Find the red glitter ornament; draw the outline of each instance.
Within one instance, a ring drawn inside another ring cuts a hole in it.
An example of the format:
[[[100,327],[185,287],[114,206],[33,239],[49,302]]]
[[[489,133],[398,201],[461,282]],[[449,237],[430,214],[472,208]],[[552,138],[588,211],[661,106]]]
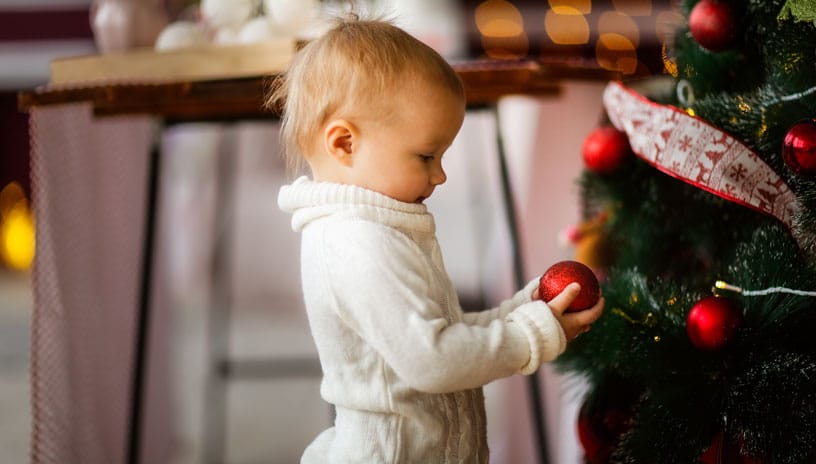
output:
[[[689,26],[692,37],[704,48],[713,52],[725,51],[731,47],[735,34],[735,25],[729,3],[713,0],[701,0],[692,8],[689,18]]]
[[[733,300],[723,297],[708,296],[697,302],[691,309],[687,317],[687,334],[693,345],[704,350],[716,350],[725,345],[742,322],[742,314],[740,309]]]
[[[796,174],[802,176],[811,176],[816,175],[816,119],[808,119],[794,124],[788,131],[784,139],[782,149],[782,157],[787,166]]]
[[[604,412],[600,411],[590,411],[589,405],[585,402],[580,409],[577,424],[578,439],[583,449],[585,460],[590,464],[599,464],[607,461],[613,450],[614,444],[617,437],[610,433],[604,421]],[[612,415],[617,417],[617,412],[613,412]]]
[[[605,175],[613,173],[618,168],[631,152],[628,137],[625,132],[620,131],[613,127],[609,126],[605,126],[594,129],[587,137],[584,141],[582,147],[582,156],[586,167],[591,171],[601,175]]]
[[[577,282],[581,287],[579,294],[567,308],[567,312],[585,310],[595,305],[600,297],[600,289],[598,281],[592,270],[585,265],[576,261],[567,260],[555,263],[543,273],[539,281],[539,295],[542,300],[549,301],[556,297],[566,286],[573,282]]]
[[[762,464],[760,460],[756,460],[745,454],[739,444],[727,439],[722,432],[718,432],[713,439],[710,446],[699,458],[699,464]]]
[[[618,444],[621,436],[632,427],[633,410],[640,395],[639,390],[622,380],[614,377],[605,377],[600,382],[597,389],[591,395],[586,397],[579,411],[576,423],[578,439],[583,448],[585,464],[606,464],[613,451]]]

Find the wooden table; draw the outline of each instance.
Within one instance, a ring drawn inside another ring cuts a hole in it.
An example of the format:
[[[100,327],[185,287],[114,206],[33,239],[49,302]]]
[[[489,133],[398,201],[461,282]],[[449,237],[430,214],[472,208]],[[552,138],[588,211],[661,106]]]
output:
[[[253,76],[222,80],[137,83],[121,83],[68,87],[44,87],[19,93],[19,108],[25,112],[31,107],[84,101],[92,103],[94,112],[98,116],[129,114],[150,114],[178,121],[195,121],[221,119],[272,118],[275,114],[263,109],[264,96],[273,82],[273,76]],[[560,83],[567,80],[605,81],[620,78],[618,73],[601,69],[585,61],[547,63],[533,60],[458,62],[452,64],[464,83],[467,101],[470,106],[492,105],[502,96],[517,94],[524,95],[552,96],[560,93]]]
[[[153,115],[167,124],[203,121],[225,122],[258,119],[277,119],[278,113],[263,108],[264,98],[273,84],[274,77],[265,75],[216,80],[95,84],[69,87],[43,87],[19,93],[18,106],[23,112],[35,107],[84,102],[90,103],[96,117],[132,114]],[[489,109],[494,112],[503,197],[510,235],[515,283],[519,289],[526,283],[513,197],[498,121],[497,102],[502,96],[519,95],[550,97],[559,95],[563,81],[606,81],[621,78],[618,73],[598,68],[596,64],[583,61],[548,61],[527,59],[510,61],[465,61],[452,64],[464,83],[468,107]],[[131,464],[139,463],[147,345],[150,316],[150,284],[152,280],[159,178],[159,147],[152,152],[149,170],[147,215],[145,227],[136,338],[128,458]],[[529,376],[533,427],[540,463],[548,463],[548,456],[542,402],[536,376]],[[215,259],[226,260],[219,254],[216,242]],[[214,454],[222,454],[221,446],[216,445]]]

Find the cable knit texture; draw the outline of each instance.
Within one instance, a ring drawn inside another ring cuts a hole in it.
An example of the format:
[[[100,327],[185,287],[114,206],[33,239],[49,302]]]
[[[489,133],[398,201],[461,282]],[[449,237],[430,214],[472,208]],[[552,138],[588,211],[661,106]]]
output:
[[[305,305],[324,375],[321,386],[321,397],[336,406],[335,426],[321,433],[304,452],[302,463],[484,463],[488,461],[484,401],[481,387],[490,381],[517,373],[533,373],[541,364],[558,356],[565,348],[564,332],[544,302],[530,300],[535,281],[496,308],[476,313],[464,313],[443,264],[433,218],[424,205],[404,203],[358,186],[314,182],[303,176],[281,190],[278,199],[280,209],[292,213],[292,229],[302,232],[301,267]]]

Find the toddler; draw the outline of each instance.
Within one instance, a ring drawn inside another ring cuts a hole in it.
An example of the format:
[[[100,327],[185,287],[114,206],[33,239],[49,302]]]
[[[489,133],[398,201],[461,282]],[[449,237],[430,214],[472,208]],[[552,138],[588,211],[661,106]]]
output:
[[[483,384],[518,373],[533,374],[542,363],[557,358],[569,341],[587,328],[602,312],[603,300],[586,312],[564,313],[580,288],[573,283],[548,304],[538,299],[535,280],[497,308],[464,314],[444,266],[433,219],[423,203],[446,178],[441,159],[462,125],[465,109],[464,87],[453,69],[435,51],[385,20],[338,19],[332,29],[300,50],[267,103],[283,106],[282,135],[290,165],[305,160],[311,173],[280,189],[278,207],[292,214],[292,228],[302,233],[301,268],[305,306],[324,375],[320,395],[336,408],[335,425],[321,433],[303,453],[302,463],[484,463],[488,461]]]

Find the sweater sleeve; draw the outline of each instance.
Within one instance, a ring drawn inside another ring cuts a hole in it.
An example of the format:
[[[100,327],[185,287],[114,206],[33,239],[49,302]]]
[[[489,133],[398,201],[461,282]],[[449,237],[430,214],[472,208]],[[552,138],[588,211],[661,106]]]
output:
[[[538,277],[529,282],[511,298],[504,301],[497,307],[483,311],[466,313],[464,315],[465,322],[472,325],[476,325],[485,326],[495,319],[504,318],[514,310],[523,304],[532,301],[531,297],[534,290],[538,284]]]
[[[391,228],[365,221],[348,221],[324,230],[321,253],[322,273],[331,306],[341,320],[378,353],[400,378],[414,389],[431,393],[445,393],[481,386],[493,380],[520,372],[533,372],[540,363],[553,358],[560,352],[559,326],[548,307],[542,301],[525,303],[515,309],[512,317],[497,318],[483,326],[449,322],[444,316],[443,308],[431,298],[430,286],[431,276],[427,261],[418,246],[405,235]]]
[[[527,375],[534,373],[542,363],[552,361],[565,350],[567,342],[565,332],[545,302],[537,300],[520,306],[507,317],[507,321],[518,323],[527,337],[529,344],[530,357],[525,365],[518,372]]]

